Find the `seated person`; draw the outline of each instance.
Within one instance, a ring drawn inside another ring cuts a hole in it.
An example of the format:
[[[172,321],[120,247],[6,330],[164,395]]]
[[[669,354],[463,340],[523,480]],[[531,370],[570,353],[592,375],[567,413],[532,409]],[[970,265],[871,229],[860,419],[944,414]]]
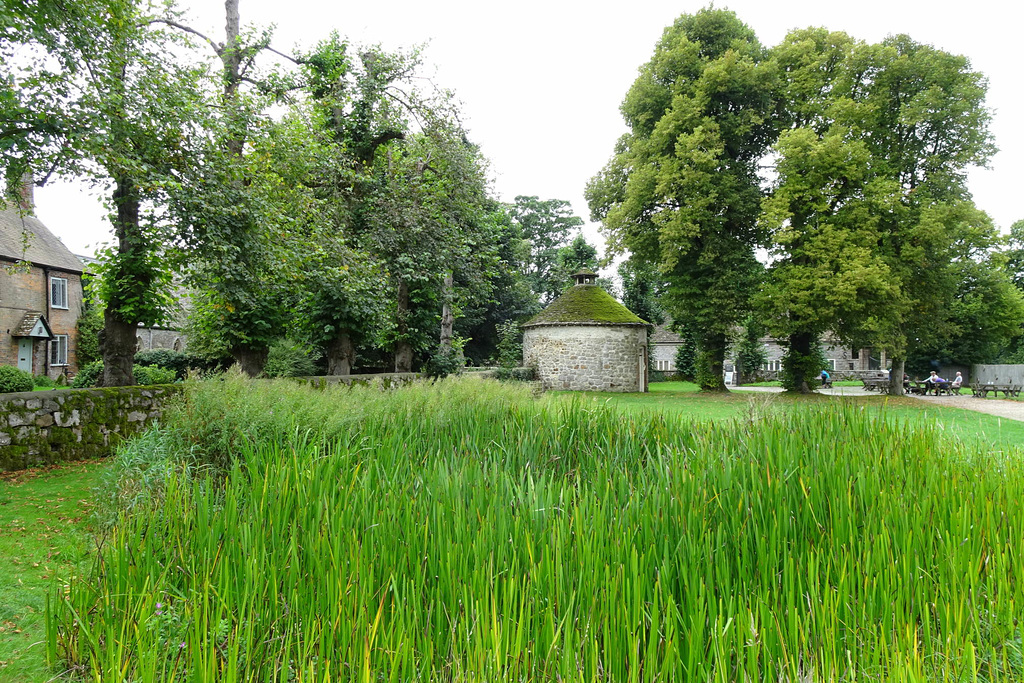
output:
[[[831,379],[829,373],[825,370],[821,370],[820,380],[823,387],[831,387]]]
[[[941,386],[945,385],[948,381],[938,376],[937,371],[931,371],[930,376],[925,381],[926,383],[930,383],[934,389],[936,395],[938,395]]]
[[[956,375],[951,384],[951,388],[958,389],[961,387],[963,380],[961,372],[957,371]]]

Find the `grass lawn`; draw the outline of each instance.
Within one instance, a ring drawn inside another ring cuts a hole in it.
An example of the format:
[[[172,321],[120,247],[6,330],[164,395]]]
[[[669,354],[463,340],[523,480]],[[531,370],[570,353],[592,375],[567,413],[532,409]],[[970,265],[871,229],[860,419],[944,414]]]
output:
[[[885,395],[850,397],[839,397],[817,394],[806,396],[735,391],[722,394],[701,394],[696,384],[686,382],[651,383],[648,394],[629,393],[582,392],[589,400],[604,401],[630,411],[658,410],[672,413],[684,419],[699,420],[721,420],[772,410],[784,411],[796,406],[832,401],[844,401],[873,410],[884,411],[887,416],[921,425],[936,424],[940,428],[968,442],[981,442],[996,450],[1024,443],[1024,422],[1005,419],[972,411],[928,404],[910,397],[892,397]]]
[[[98,484],[104,461],[90,461],[51,468],[0,475],[0,616],[0,682],[8,683],[50,680],[45,666],[44,631],[45,596],[55,580],[62,583],[73,573],[89,549],[88,523],[92,506],[91,488]]]

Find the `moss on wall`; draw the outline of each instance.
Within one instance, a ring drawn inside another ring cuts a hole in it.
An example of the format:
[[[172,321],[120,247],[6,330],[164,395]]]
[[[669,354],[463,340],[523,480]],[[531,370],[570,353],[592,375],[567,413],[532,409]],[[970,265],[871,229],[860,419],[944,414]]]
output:
[[[107,456],[119,441],[141,431],[158,419],[167,400],[181,392],[181,385],[161,385],[19,393],[0,395],[0,471],[10,471],[74,460]]]

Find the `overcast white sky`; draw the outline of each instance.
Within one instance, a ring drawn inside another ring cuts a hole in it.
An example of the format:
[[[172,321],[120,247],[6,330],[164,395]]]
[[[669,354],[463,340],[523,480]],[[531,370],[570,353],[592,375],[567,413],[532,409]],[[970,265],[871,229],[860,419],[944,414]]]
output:
[[[243,23],[277,26],[274,46],[283,50],[314,44],[334,29],[356,43],[377,43],[392,49],[425,43],[428,68],[438,85],[456,91],[470,135],[490,160],[497,194],[506,202],[521,194],[569,200],[578,216],[590,218],[583,194],[586,181],[603,167],[624,127],[617,108],[641,65],[649,59],[664,28],[681,14],[698,11],[707,2],[648,0],[618,3],[522,0],[518,2],[391,0],[384,2],[327,2],[320,0],[240,0]],[[893,33],[907,33],[917,40],[970,58],[973,66],[989,78],[988,104],[994,111],[993,132],[1000,151],[991,161],[991,169],[973,171],[969,182],[976,201],[1004,231],[1024,214],[1019,198],[1024,157],[1024,63],[1018,42],[1024,9],[1015,1],[881,0],[834,2],[819,0],[736,0],[718,5],[735,11],[766,45],[775,45],[793,28],[821,25],[873,43]],[[75,253],[90,254],[111,235],[98,199],[74,185],[36,189],[37,214]],[[196,28],[223,39],[223,3],[218,0],[183,0]],[[594,242],[597,238],[596,225],[587,225],[586,234]]]

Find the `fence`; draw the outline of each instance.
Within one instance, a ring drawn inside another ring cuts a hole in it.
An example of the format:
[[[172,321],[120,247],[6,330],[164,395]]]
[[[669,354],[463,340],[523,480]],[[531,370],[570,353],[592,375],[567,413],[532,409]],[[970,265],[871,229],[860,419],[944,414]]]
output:
[[[983,384],[993,384],[1024,385],[1024,364],[1017,364],[1013,365],[976,365],[972,366],[971,381]]]

